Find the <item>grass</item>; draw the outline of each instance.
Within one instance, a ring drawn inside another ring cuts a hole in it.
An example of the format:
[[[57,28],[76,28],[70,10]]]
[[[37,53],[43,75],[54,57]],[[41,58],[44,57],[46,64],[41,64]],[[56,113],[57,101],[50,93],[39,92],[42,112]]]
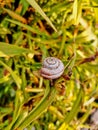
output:
[[[90,122],[89,118],[94,110],[98,108],[98,102],[97,104],[98,96],[98,45],[98,18],[97,14],[98,10],[98,2],[95,0],[67,0],[65,1],[61,0],[55,1],[39,0],[20,0],[16,1],[8,0],[10,1],[5,0],[2,2],[0,2],[0,42],[0,130],[22,130],[25,128],[31,130],[31,128],[35,128],[37,130],[79,130],[82,128],[90,128]],[[42,61],[46,56],[52,56],[57,57],[62,60],[65,66],[65,70],[63,76],[56,80],[52,87],[50,81],[45,79],[40,76],[39,71],[41,67]]]

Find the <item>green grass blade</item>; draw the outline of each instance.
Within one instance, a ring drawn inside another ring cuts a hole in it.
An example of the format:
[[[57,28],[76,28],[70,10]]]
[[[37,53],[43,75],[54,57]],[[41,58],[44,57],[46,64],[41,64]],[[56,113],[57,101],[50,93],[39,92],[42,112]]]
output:
[[[1,53],[0,57],[4,57],[9,56],[19,55],[23,53],[28,53],[32,52],[28,49],[16,46],[17,45],[11,45],[7,43],[1,42],[0,43],[0,53],[1,51],[0,55]]]
[[[19,89],[21,88],[21,80],[17,74],[16,76],[16,74],[10,67],[0,60],[0,64],[6,68],[10,73],[12,76],[12,77],[14,80],[16,84]]]
[[[2,78],[0,78],[0,84],[4,83],[8,81],[9,81],[10,77],[9,79],[9,75],[7,75]]]
[[[74,103],[72,109],[68,115],[65,119],[66,124],[70,123],[70,122],[75,116],[78,112],[81,101],[83,92],[81,88],[79,92],[77,95],[76,101]]]
[[[7,129],[8,130],[12,130],[13,125],[18,118],[20,116],[23,103],[23,98],[21,94],[21,91],[17,91],[16,94],[15,102],[15,106],[13,115],[13,119],[11,123],[10,122],[9,126],[6,127],[5,130]]]
[[[55,97],[56,93],[55,87],[54,89],[53,87],[50,91],[49,81],[46,82],[47,88],[46,86],[45,94],[41,101],[40,102],[29,114],[21,124],[20,123],[19,129],[21,130],[27,126],[33,121],[39,117],[44,111],[53,101]]]
[[[79,108],[82,98],[83,94],[83,90],[81,88],[79,92],[77,95],[77,97],[73,105],[72,109],[68,115],[66,117],[64,122],[60,127],[58,130],[66,130],[68,126],[71,121],[76,115],[78,112]]]
[[[36,2],[35,0],[27,0],[28,3],[35,9],[36,9],[37,12],[47,21],[54,30],[55,31],[57,32],[56,28],[54,26],[50,20],[43,11],[40,7]]]
[[[17,21],[6,18],[5,19],[5,20],[14,24],[19,25],[19,26],[24,28],[27,29],[27,30],[40,35],[45,35],[45,33],[43,33],[36,28],[30,26]]]
[[[65,42],[66,40],[66,30],[64,30],[63,35],[61,46],[59,51],[58,56],[61,56],[63,54]]]
[[[92,1],[93,6],[96,6],[96,8],[93,8],[95,13],[96,24],[97,22],[98,24],[98,1],[97,3],[94,1]]]
[[[13,109],[8,107],[3,108],[5,107],[0,107],[0,123],[3,119],[3,117],[7,115],[13,111]]]
[[[76,0],[75,0],[73,6],[73,14],[74,24],[77,25],[78,25],[81,17],[82,8],[81,3],[82,3],[81,0],[80,1]]]
[[[73,6],[73,16],[76,23],[78,11],[78,0],[75,0]]]

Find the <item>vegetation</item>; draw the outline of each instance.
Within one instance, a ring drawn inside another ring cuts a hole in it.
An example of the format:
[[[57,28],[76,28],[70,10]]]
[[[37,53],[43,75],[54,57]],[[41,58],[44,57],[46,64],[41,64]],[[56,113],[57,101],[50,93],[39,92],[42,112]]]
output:
[[[35,0],[1,0],[0,3],[0,70],[0,130],[22,130],[27,128],[29,130],[33,129],[38,130],[79,130],[82,128],[90,128],[89,118],[92,113],[92,111],[98,108],[98,14],[97,16],[98,8],[98,0]],[[54,81],[52,85],[50,80],[45,79],[41,77],[39,71],[41,67],[42,60],[48,56],[57,57],[62,60],[65,66],[65,70],[63,75],[58,79]]]

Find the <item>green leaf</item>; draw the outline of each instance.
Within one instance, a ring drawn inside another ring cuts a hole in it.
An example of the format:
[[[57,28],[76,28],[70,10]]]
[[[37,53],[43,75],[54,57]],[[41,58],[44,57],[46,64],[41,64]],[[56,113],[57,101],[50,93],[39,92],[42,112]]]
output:
[[[13,111],[13,109],[8,107],[0,107],[0,122],[3,118],[3,117],[7,115]]]
[[[20,90],[16,92],[15,105],[13,117],[12,119],[13,119],[11,123],[10,122],[9,126],[6,127],[5,130],[8,129],[6,130],[11,130],[13,126],[13,125],[20,115],[21,113],[23,103],[23,99],[22,92]]]
[[[17,74],[16,76],[16,73],[8,66],[3,62],[0,60],[0,64],[4,66],[10,73],[12,76],[16,84],[19,89],[21,88],[21,80]]]
[[[50,89],[49,82],[47,79],[45,83],[46,84],[46,88],[44,96],[42,99],[37,105],[28,115],[23,121],[20,125],[19,128],[21,130],[23,130],[23,128],[27,127],[27,126],[41,115],[44,111],[53,101],[56,95],[56,91],[55,87],[51,88],[51,91]]]
[[[29,5],[27,1],[21,0],[20,0],[20,4],[22,4],[23,8],[22,6],[22,10],[21,14],[24,15],[27,10]]]
[[[54,26],[50,20],[43,11],[40,7],[36,2],[35,0],[27,0],[28,3],[35,9],[36,9],[37,12],[48,22],[53,29],[57,32],[56,28]]]
[[[81,0],[80,1],[76,0],[74,0],[73,7],[73,14],[74,24],[77,25],[78,25],[81,17],[82,8],[81,3],[82,3]]]
[[[92,1],[92,5],[95,6],[96,6],[96,8],[94,7],[93,6],[95,15],[96,23],[98,23],[98,1]]]
[[[71,121],[76,115],[78,112],[82,98],[83,94],[83,90],[81,88],[79,92],[77,95],[77,97],[70,112],[66,117],[64,123],[60,126],[59,130],[66,130],[68,126]]]
[[[98,4],[98,0],[91,0],[94,2],[97,4]]]
[[[28,49],[24,49],[26,48],[19,47],[15,45],[11,45],[7,43],[0,42],[0,57],[4,57],[9,56],[19,55],[23,53],[27,53],[32,52]]]
[[[45,35],[45,33],[42,33],[42,32],[37,29],[39,28],[35,28],[30,26],[17,21],[6,18],[5,19],[5,20],[14,24],[19,25],[19,26],[24,28],[27,29],[27,30],[40,35]]]
[[[0,78],[0,84],[7,82],[9,79],[9,75],[7,75],[2,78]]]

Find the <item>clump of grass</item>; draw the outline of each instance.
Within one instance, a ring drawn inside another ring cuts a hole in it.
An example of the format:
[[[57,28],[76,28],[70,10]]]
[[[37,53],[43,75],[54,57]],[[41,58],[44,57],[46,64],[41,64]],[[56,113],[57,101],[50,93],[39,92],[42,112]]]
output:
[[[95,0],[91,1],[85,0],[73,0],[75,1],[68,0],[64,1],[62,0],[54,1],[50,0],[50,1],[44,0],[39,1],[31,0],[33,1],[26,0],[12,1],[8,1],[4,0],[4,2],[0,4],[0,16],[1,21],[0,26],[1,31],[0,32],[0,116],[0,129],[7,130],[11,130],[16,129],[22,130],[25,128],[29,129],[34,128],[38,130],[41,129],[51,130],[49,129],[58,130],[77,129],[86,128],[90,127],[89,123],[88,118],[91,114],[93,110],[98,108],[97,100],[98,86],[98,66],[97,68],[98,60],[97,39],[98,31],[98,19],[96,13],[98,10],[98,4]],[[40,76],[39,71],[43,59],[48,56],[52,56],[57,57],[62,60],[65,66],[65,70],[63,76],[62,76],[54,82],[52,88],[49,80],[44,79]]]

